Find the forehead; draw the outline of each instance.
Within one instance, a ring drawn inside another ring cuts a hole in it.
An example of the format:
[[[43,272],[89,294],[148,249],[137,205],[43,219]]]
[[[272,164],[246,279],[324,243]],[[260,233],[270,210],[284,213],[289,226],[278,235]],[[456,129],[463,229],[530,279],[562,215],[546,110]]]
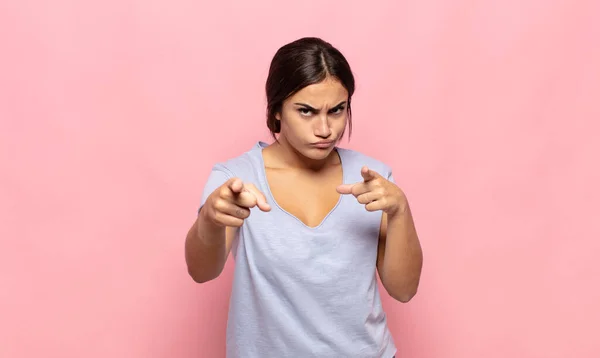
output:
[[[336,104],[347,99],[348,93],[340,81],[335,78],[328,77],[321,82],[307,86],[302,89],[289,98],[292,99],[290,100],[307,102],[315,104],[332,104],[330,105]]]

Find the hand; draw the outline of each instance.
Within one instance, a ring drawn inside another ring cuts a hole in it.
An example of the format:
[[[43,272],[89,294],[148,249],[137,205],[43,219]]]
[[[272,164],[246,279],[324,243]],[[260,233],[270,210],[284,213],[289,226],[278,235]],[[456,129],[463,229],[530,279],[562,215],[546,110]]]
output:
[[[352,184],[344,184],[337,187],[337,192],[344,195],[351,194],[355,196],[360,204],[365,204],[366,211],[374,211],[381,210],[389,215],[394,214],[399,211],[404,211],[408,205],[405,195],[400,188],[376,172],[365,166],[361,170],[361,174],[364,179],[363,182]]]
[[[251,214],[249,209],[256,206],[262,211],[267,212],[271,210],[270,206],[266,201],[264,194],[257,189],[253,184],[245,183],[239,178],[232,178],[212,193],[207,200],[203,209],[209,220],[219,226],[240,227],[244,221]]]

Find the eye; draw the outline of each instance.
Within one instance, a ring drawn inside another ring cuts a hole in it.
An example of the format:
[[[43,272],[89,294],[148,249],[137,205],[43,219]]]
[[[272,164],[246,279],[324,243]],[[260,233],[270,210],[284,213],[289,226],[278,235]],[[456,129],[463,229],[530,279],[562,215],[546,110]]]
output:
[[[299,113],[303,116],[310,116],[312,114],[312,110],[307,108],[303,108],[305,107],[301,108],[298,108]]]
[[[330,113],[335,114],[335,115],[342,114],[344,111],[345,107],[341,106],[342,107],[339,107],[332,109]]]

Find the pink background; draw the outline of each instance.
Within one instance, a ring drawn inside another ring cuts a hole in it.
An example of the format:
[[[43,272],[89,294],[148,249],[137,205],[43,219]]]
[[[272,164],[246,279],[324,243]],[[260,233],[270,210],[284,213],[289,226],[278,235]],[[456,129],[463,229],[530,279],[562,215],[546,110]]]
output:
[[[591,358],[600,356],[599,212],[600,190],[600,1],[353,1],[142,1],[5,1],[0,2],[0,240],[0,357],[183,357],[223,357],[225,322],[233,265],[230,260],[222,277],[205,285],[194,284],[187,274],[183,254],[184,237],[194,218],[203,184],[213,163],[246,151],[259,139],[266,140],[264,86],[269,60],[278,47],[301,36],[318,35],[337,45],[351,62],[359,84],[354,100],[355,135],[347,146],[377,157],[393,166],[397,180],[411,200],[426,258],[419,294],[408,304],[395,303],[387,295],[384,302],[401,357],[485,358]]]

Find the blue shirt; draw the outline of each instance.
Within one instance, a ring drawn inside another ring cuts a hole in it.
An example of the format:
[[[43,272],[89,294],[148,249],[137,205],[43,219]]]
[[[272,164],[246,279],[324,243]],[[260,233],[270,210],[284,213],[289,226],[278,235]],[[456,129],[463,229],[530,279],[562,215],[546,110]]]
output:
[[[262,153],[265,143],[260,142],[249,151],[237,157],[215,165],[204,188],[201,206],[213,191],[230,178],[236,177],[253,184],[264,194],[272,209],[266,213],[255,207],[238,232],[232,246],[235,265],[227,326],[227,358],[309,357],[330,358],[391,358],[397,351],[387,325],[386,316],[382,307],[376,272],[378,240],[382,211],[370,212],[351,195],[341,195],[337,204],[317,227],[310,227],[277,205],[268,185]],[[383,163],[353,150],[337,148],[341,161],[344,185],[364,181],[359,171],[365,165],[393,182],[392,170]]]

